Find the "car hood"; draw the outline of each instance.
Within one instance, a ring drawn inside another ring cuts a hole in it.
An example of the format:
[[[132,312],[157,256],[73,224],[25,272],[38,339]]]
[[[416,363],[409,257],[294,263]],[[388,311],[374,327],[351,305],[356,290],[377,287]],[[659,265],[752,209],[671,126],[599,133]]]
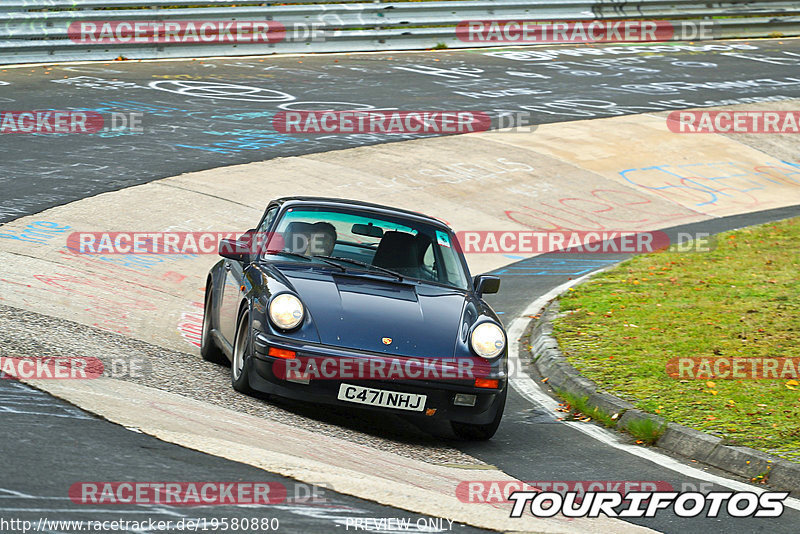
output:
[[[291,271],[283,270],[283,274],[294,287],[307,309],[319,335],[321,343],[338,347],[397,355],[420,357],[453,358],[465,303],[466,293],[454,289],[424,284],[400,283],[371,276],[352,276],[347,274]]]

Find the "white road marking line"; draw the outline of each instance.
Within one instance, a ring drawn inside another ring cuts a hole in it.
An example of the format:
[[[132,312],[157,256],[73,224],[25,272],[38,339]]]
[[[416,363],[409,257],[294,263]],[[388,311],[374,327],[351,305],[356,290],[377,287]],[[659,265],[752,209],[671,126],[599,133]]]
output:
[[[560,285],[534,300],[508,328],[508,338],[515,344],[509,352],[509,363],[512,371],[510,381],[513,388],[529,401],[553,412],[558,406],[558,402],[543,391],[535,381],[522,370],[520,356],[520,339],[523,335],[529,319],[527,316],[535,314],[549,301],[565,291],[603,270],[598,270]],[[627,453],[634,455],[685,476],[711,482],[738,491],[750,491],[760,494],[767,490],[741,482],[729,479],[683,464],[671,457],[648,448],[621,443],[613,432],[593,424],[573,422],[564,423],[609,446]],[[784,506],[800,511],[800,499],[789,497],[784,502]]]
[[[0,492],[7,493],[9,495],[0,495],[0,498],[27,498],[35,499],[38,497],[28,494],[22,493],[18,491],[10,489],[4,488],[0,488]],[[62,499],[66,499],[69,497],[62,497]]]
[[[69,418],[83,420],[91,420],[94,418],[69,413],[63,414],[40,412],[29,411],[25,410],[17,410],[4,407],[0,407],[0,413],[4,414],[23,415],[28,415],[49,416],[56,417]]]
[[[63,408],[63,405],[54,402],[50,403],[46,402],[33,402],[29,399],[21,399],[17,400],[12,400],[14,401],[4,400],[2,401],[4,405],[12,404],[19,405],[34,405],[37,407],[54,407]]]
[[[0,392],[0,414],[29,415],[35,415],[68,418],[83,420],[93,420],[94,418],[85,414],[76,408],[56,402],[54,398],[39,391],[17,383],[17,382],[6,384],[11,389]],[[53,411],[44,411],[55,408]]]

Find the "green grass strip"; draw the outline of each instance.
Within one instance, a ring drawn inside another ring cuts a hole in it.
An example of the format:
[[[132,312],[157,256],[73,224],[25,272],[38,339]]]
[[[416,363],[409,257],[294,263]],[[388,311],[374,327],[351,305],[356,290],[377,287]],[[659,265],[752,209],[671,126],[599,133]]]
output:
[[[555,323],[555,335],[566,357],[575,367],[605,390],[629,401],[638,408],[677,423],[723,437],[731,443],[751,447],[800,462],[800,384],[786,375],[783,379],[678,380],[667,375],[666,362],[677,357],[769,357],[800,358],[800,218],[719,234],[714,251],[689,253],[664,252],[636,257],[568,292],[560,301],[563,314]]]

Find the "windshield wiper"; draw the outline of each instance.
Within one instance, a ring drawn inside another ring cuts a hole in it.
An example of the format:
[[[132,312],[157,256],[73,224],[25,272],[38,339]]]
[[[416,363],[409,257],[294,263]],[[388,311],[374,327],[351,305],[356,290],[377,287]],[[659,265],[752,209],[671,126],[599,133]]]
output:
[[[315,256],[313,257],[324,259],[344,262],[364,267],[368,269],[373,269],[390,275],[398,278],[399,282],[404,280],[404,276],[392,270],[377,266],[364,262],[357,260],[347,258],[328,256]]]
[[[277,254],[285,255],[302,259],[306,261],[313,261],[309,257],[302,254],[287,251],[271,250],[267,250],[266,254],[279,255]]]
[[[312,261],[316,258],[325,263],[341,270],[342,271],[347,270],[342,266],[334,262],[322,258],[326,257],[314,256],[310,257],[305,255],[293,252],[285,251],[268,250],[266,254],[281,254],[293,257],[300,258],[306,261]]]

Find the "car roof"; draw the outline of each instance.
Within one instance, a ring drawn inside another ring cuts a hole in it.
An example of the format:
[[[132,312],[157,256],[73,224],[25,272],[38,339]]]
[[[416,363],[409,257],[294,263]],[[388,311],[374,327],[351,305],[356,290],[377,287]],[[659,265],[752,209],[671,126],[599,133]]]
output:
[[[347,199],[323,197],[297,196],[292,197],[285,197],[279,198],[274,201],[280,204],[295,204],[324,205],[347,207],[356,207],[367,208],[373,211],[382,212],[386,214],[396,214],[423,220],[429,223],[448,228],[447,224],[440,220],[421,213],[403,209],[367,202]]]

